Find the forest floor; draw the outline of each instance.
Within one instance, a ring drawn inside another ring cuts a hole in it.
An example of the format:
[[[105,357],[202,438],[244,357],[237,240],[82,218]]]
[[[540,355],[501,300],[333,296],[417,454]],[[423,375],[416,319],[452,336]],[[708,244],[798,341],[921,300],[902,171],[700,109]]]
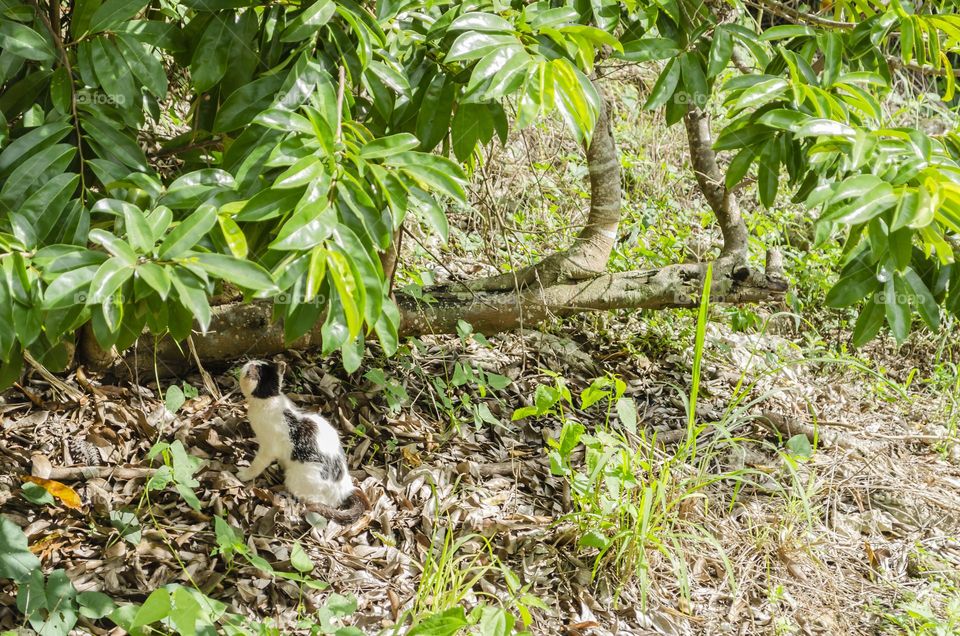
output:
[[[237,633],[334,633],[342,623],[363,632],[448,634],[468,619],[475,634],[505,634],[511,624],[535,634],[960,634],[960,394],[955,323],[938,336],[916,334],[898,351],[884,337],[860,351],[847,350],[852,314],[822,309],[837,249],[807,252],[803,216],[790,205],[763,214],[743,194],[758,259],[767,244],[781,244],[793,290],[781,306],[736,309],[711,307],[702,357],[695,356],[696,312],[618,312],[565,319],[536,330],[485,338],[470,333],[410,340],[388,361],[371,346],[360,372],[347,376],[336,359],[289,351],[286,391],[304,408],[320,410],[341,430],[353,474],[374,506],[354,525],[339,528],[280,501],[270,489],[282,480],[275,466],[251,487],[236,480],[236,466],[248,464],[256,447],[232,368],[170,380],[116,381],[79,370],[59,379],[30,364],[24,382],[0,403],[0,515],[22,528],[47,572],[62,568],[79,591],[102,590],[117,603],[143,603],[154,590],[175,582],[221,603]],[[453,211],[447,246],[410,224],[400,285],[425,286],[448,277],[475,277],[505,264],[520,265],[567,241],[588,201],[582,153],[553,127],[520,134],[476,170],[473,210]],[[639,109],[641,94],[627,81],[616,86],[616,130],[624,168],[625,210],[613,270],[704,258],[719,239],[688,169],[682,137]],[[0,630],[23,626],[12,586],[0,587]],[[68,485],[56,499],[21,478],[30,474]],[[83,618],[82,629],[107,634],[111,621]]]
[[[288,394],[307,408],[317,408],[342,429],[353,473],[374,507],[352,527],[314,524],[296,508],[276,503],[267,487],[280,481],[275,467],[252,488],[237,481],[233,467],[249,462],[255,446],[233,375],[192,376],[180,387],[200,390],[172,415],[159,399],[156,383],[108,385],[80,376],[51,386],[37,374],[2,406],[0,513],[22,527],[46,567],[64,569],[79,591],[102,590],[117,601],[143,602],[149,591],[172,582],[195,586],[240,614],[290,633],[333,592],[358,599],[356,612],[345,621],[369,633],[439,614],[451,607],[501,606],[521,620],[520,605],[530,607],[533,633],[631,634],[796,633],[848,634],[907,633],[897,622],[938,624],[946,635],[960,628],[957,604],[960,566],[960,472],[954,406],[957,390],[912,361],[931,360],[931,351],[874,352],[884,367],[834,355],[804,362],[788,339],[710,328],[697,409],[698,448],[694,457],[685,441],[692,357],[678,352],[655,361],[626,351],[584,325],[581,339],[531,332],[492,339],[423,339],[395,361],[348,378],[333,363],[289,354]],[[628,462],[637,482],[621,492],[623,506],[638,502],[646,488],[658,490],[641,530],[610,509],[605,520],[575,514],[585,508],[565,477],[552,475],[546,448],[570,421],[582,422],[590,433],[618,436],[641,451],[642,461]],[[514,409],[530,405],[539,385],[554,386],[561,373],[576,405],[593,379],[615,373],[638,409],[637,436],[609,402],[511,422]],[[291,571],[291,547],[299,541],[330,589],[317,591],[218,555],[214,516],[222,517],[277,571]],[[144,497],[148,475],[129,475],[116,467],[149,467],[148,452],[158,440],[181,440],[188,453],[207,462],[196,471],[197,511],[175,487],[161,485]],[[28,500],[19,476],[28,472],[67,483],[81,497],[81,509]],[[579,538],[588,531],[629,534],[623,554],[602,556]],[[14,628],[13,598],[0,594],[0,628]],[[816,428],[813,445],[788,434]],[[86,476],[70,466],[101,466]]]

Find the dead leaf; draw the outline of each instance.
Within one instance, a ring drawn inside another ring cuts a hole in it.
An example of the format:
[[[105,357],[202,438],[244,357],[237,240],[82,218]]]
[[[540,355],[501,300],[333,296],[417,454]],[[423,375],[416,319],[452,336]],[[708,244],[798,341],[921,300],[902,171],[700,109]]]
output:
[[[52,465],[49,459],[44,455],[40,453],[35,453],[31,456],[32,470],[32,474],[37,477],[44,478],[49,476],[52,470]]]
[[[422,464],[422,460],[419,454],[417,453],[415,444],[409,444],[401,447],[401,452],[405,461],[412,467],[417,467]]]
[[[23,481],[33,483],[42,487],[55,497],[61,500],[64,505],[70,508],[78,510],[82,510],[83,505],[80,497],[75,490],[64,484],[56,481],[33,476],[22,476]]]

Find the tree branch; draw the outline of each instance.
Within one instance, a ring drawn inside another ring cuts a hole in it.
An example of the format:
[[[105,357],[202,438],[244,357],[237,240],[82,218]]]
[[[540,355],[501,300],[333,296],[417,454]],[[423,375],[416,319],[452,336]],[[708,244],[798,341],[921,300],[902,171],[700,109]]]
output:
[[[491,291],[521,288],[536,284],[547,286],[563,281],[581,280],[595,276],[605,270],[616,240],[622,201],[620,165],[618,153],[613,135],[608,101],[601,95],[601,106],[591,141],[586,152],[591,188],[591,205],[586,223],[568,249],[550,255],[539,262],[516,271],[469,282],[471,290]]]
[[[803,24],[843,30],[850,30],[856,27],[856,23],[839,21],[821,17],[817,15],[800,11],[776,0],[746,0],[746,4],[758,9],[765,10],[778,17],[789,21],[795,24]]]
[[[633,309],[693,308],[699,305],[707,263],[672,265],[658,269],[604,274],[588,279],[557,284],[546,287],[533,286],[521,290],[483,291],[458,289],[450,286],[425,291],[426,301],[397,293],[396,299],[401,315],[400,336],[455,333],[460,320],[470,323],[477,332],[490,334],[538,324],[555,317],[590,311]],[[214,306],[210,329],[205,335],[193,334],[197,356],[211,365],[243,358],[270,355],[289,349],[317,347],[320,343],[323,320],[319,320],[310,332],[293,343],[285,343],[282,323],[273,321],[273,303],[262,301],[253,303]],[[119,373],[132,373],[134,369],[153,370],[155,361],[159,375],[176,375],[192,366],[192,361],[185,348],[168,336],[157,341],[145,334],[135,347],[121,355],[102,351],[88,329],[83,332],[79,350],[86,363],[101,370],[112,368]],[[712,302],[737,304],[780,299],[788,286],[775,268],[765,273],[749,270],[735,255],[715,260],[711,296]]]
[[[724,241],[721,256],[736,254],[745,255],[748,247],[748,235],[735,194],[726,188],[724,175],[718,166],[711,136],[709,116],[703,111],[692,106],[684,118],[688,139],[692,166],[699,186],[715,215],[720,226]]]

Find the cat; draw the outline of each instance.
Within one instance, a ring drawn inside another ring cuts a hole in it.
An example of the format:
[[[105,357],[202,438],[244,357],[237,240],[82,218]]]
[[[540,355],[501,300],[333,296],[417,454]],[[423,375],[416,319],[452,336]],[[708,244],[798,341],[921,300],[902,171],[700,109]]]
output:
[[[285,471],[285,485],[290,494],[304,503],[310,509],[341,524],[354,523],[370,506],[362,490],[353,486],[338,433],[328,421],[318,414],[303,412],[281,392],[283,367],[274,363],[262,361],[250,361],[242,367],[239,383],[241,391],[247,400],[249,420],[256,436],[259,447],[249,468],[238,468],[237,475],[241,481],[252,481],[276,460]]]

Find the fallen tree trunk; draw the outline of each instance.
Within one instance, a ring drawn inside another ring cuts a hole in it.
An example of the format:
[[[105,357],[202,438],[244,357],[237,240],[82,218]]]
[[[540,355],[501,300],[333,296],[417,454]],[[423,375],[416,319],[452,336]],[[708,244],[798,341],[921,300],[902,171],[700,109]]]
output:
[[[456,333],[460,320],[468,322],[476,332],[490,334],[538,324],[550,319],[583,312],[619,309],[694,308],[699,304],[707,263],[672,265],[658,269],[604,274],[585,280],[507,291],[475,291],[459,283],[424,291],[427,301],[400,294],[395,296],[401,313],[400,336]],[[209,332],[192,336],[196,356],[206,364],[224,363],[247,357],[267,356],[289,349],[307,349],[319,346],[322,320],[307,334],[293,343],[285,342],[282,322],[272,322],[272,305],[268,302],[215,306]],[[155,365],[161,375],[176,375],[193,366],[193,359],[187,343],[180,343],[168,337],[158,339],[146,334],[130,349],[122,353],[103,351],[88,330],[83,333],[79,349],[84,363],[98,370],[115,370],[118,374],[152,373]],[[739,304],[781,299],[788,286],[780,275],[776,258],[768,261],[767,274],[738,266],[732,257],[714,262],[711,302]]]
[[[660,269],[603,274],[589,279],[506,292],[478,292],[471,290],[457,290],[453,286],[430,293],[433,301],[429,304],[406,297],[397,297],[402,316],[401,331],[407,335],[434,333],[455,333],[458,322],[462,320],[472,325],[476,332],[491,333],[535,325],[554,317],[566,316],[582,312],[621,309],[695,308],[699,304],[707,263],[672,265]],[[770,276],[743,268],[734,268],[728,265],[714,270],[711,302],[741,304],[781,298],[787,285],[778,275]]]

